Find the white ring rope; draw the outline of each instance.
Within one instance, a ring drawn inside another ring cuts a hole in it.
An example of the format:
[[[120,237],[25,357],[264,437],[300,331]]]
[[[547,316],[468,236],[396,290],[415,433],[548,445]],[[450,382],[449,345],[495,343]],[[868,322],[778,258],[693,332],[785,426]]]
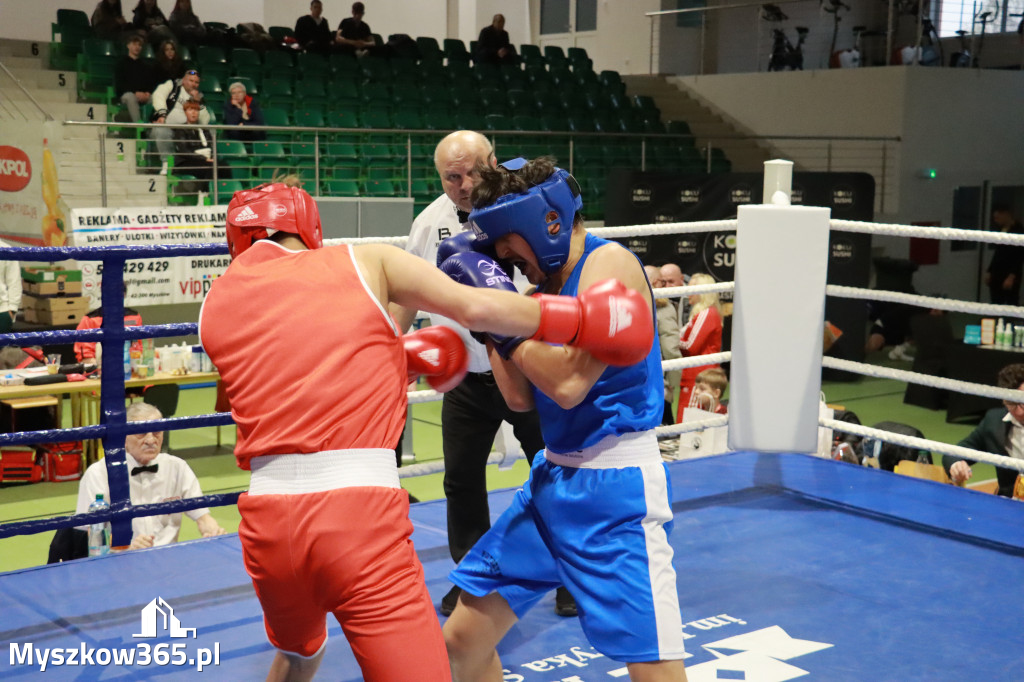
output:
[[[694,285],[688,285],[676,287],[666,287],[653,289],[655,298],[678,298],[683,296],[698,295],[709,293],[726,293],[733,292],[735,288],[735,283],[731,281],[710,284]]]
[[[975,450],[956,445],[947,444],[936,441],[904,435],[827,418],[821,418],[818,423],[824,427],[864,437],[872,438],[897,445],[905,446],[945,455],[945,454],[991,464],[999,467],[1015,469],[1024,473],[1024,460]]]
[[[662,367],[663,371],[671,371],[700,366],[723,363],[731,361],[731,350],[722,352],[662,361]]]
[[[878,378],[891,379],[907,383],[912,383],[984,397],[1013,402],[1024,402],[1024,391],[1003,388],[922,374],[914,372],[872,365],[825,356],[821,359],[823,367],[871,376]]]
[[[588,232],[596,236],[608,239],[641,236],[666,235],[728,231],[736,231],[738,224],[737,219],[727,220],[682,222],[650,224],[644,225],[607,227],[599,228],[588,228]]]
[[[858,233],[949,240],[959,240],[1019,246],[1024,246],[1024,235],[990,231],[975,230],[947,227],[928,227],[843,220],[833,219],[829,222],[832,230]]]
[[[668,438],[689,432],[701,431],[710,428],[728,425],[728,415],[717,415],[701,420],[658,427],[653,430],[659,439]],[[405,478],[438,473],[444,471],[444,462],[442,458],[399,467],[399,478]],[[507,466],[519,459],[526,459],[521,447],[518,453],[513,456],[504,453],[493,452],[489,455],[486,464],[491,465],[497,464]]]
[[[826,295],[842,298],[886,301],[955,312],[963,312],[1007,317],[1024,318],[1024,307],[971,302],[917,295],[891,291],[859,288],[837,285],[826,285]]]

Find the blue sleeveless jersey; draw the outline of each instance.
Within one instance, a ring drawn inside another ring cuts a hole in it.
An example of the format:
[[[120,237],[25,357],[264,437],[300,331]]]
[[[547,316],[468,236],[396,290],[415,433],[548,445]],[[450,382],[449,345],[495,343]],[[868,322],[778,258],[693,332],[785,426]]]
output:
[[[547,447],[556,452],[569,453],[591,446],[608,436],[650,430],[661,424],[664,408],[664,394],[660,347],[656,335],[651,349],[644,361],[628,367],[608,366],[580,404],[568,410],[562,409],[550,398],[534,388],[534,397]],[[583,254],[559,293],[565,295],[577,295],[580,276],[586,260],[593,251],[610,242],[587,233]],[[656,325],[653,309],[652,322]]]

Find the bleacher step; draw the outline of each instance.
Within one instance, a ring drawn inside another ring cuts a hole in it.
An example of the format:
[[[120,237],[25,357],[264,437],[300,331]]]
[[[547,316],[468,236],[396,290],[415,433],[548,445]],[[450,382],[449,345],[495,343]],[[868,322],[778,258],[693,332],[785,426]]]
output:
[[[0,61],[5,61],[7,57],[28,58],[38,58],[41,65],[49,63],[49,43],[44,41],[39,41],[21,40],[6,38],[0,38]]]
[[[77,72],[67,70],[51,70],[44,67],[41,62],[35,67],[10,68],[11,74],[21,82],[23,86],[29,89],[35,88],[40,89],[65,90],[75,93],[77,86]]]

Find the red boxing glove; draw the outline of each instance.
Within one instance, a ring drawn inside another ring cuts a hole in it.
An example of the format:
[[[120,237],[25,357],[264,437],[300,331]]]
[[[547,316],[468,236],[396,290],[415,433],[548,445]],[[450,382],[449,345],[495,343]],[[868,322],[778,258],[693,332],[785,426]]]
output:
[[[608,365],[627,366],[641,362],[650,351],[654,337],[653,315],[643,296],[638,292],[627,288],[618,280],[608,279],[594,285],[577,297],[536,294],[541,306],[541,318],[538,330],[532,338],[536,340],[573,345],[588,351],[594,358]]]
[[[431,326],[406,335],[403,339],[407,362],[409,380],[413,381],[420,376],[426,376],[428,384],[436,391],[447,392],[459,384],[466,374],[468,367],[468,355],[463,341],[455,331],[446,326]]]

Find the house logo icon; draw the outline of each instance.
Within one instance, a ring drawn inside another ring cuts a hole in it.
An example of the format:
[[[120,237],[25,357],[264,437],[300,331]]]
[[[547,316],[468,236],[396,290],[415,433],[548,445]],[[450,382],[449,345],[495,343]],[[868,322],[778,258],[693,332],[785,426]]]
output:
[[[183,628],[178,618],[174,615],[172,607],[161,597],[157,597],[149,602],[141,611],[141,632],[132,636],[136,638],[153,638],[166,633],[172,638],[186,638],[191,634],[192,638],[196,638],[196,628]]]

